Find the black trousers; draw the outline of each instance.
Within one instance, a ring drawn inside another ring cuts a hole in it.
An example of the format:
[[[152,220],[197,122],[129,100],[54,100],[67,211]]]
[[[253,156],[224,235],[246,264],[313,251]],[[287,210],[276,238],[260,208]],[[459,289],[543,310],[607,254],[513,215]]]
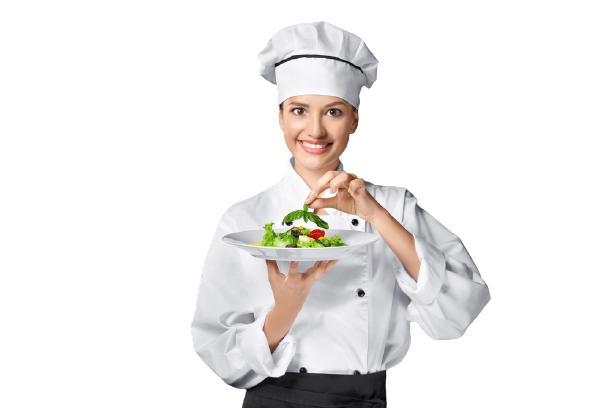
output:
[[[300,373],[288,372],[279,377],[268,377],[260,383],[246,391],[242,408],[308,408],[312,407],[321,408],[386,408],[386,369],[378,372],[358,375],[327,374],[319,373]]]

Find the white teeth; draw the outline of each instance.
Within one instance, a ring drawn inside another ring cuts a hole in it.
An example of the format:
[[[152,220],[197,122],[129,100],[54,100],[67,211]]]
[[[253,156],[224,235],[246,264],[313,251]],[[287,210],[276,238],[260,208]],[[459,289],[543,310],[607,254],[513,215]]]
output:
[[[329,145],[329,144],[322,145],[314,144],[307,143],[302,141],[302,144],[307,147],[312,148],[323,148]]]

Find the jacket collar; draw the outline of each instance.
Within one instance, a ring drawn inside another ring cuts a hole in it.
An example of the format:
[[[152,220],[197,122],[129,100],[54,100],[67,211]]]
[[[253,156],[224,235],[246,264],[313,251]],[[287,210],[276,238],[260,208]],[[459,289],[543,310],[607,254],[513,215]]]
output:
[[[291,200],[295,197],[299,200],[305,200],[311,190],[307,184],[295,170],[295,157],[291,156],[287,163],[285,175],[281,181],[282,193],[286,197],[292,197]],[[324,208],[331,215],[336,215],[339,211],[333,208]],[[342,161],[340,160],[336,171],[343,171],[344,167]],[[326,189],[323,195],[324,198],[330,197],[336,194],[329,194],[329,189]],[[303,201],[299,202],[303,205]]]

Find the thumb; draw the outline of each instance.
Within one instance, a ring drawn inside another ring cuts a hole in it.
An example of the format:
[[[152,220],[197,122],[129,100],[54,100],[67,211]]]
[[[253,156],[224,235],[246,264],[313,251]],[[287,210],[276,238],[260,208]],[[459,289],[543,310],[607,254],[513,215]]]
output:
[[[335,208],[334,201],[335,197],[332,197],[328,198],[318,198],[311,203],[309,204],[309,208],[315,209],[328,208]]]

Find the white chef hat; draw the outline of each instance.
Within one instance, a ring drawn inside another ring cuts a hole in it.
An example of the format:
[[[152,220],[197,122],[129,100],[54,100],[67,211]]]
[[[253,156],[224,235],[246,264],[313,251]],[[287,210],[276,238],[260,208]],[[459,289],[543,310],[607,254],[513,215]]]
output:
[[[261,64],[260,75],[270,82],[277,85],[278,95],[278,104],[290,97],[298,95],[327,95],[343,98],[358,110],[360,101],[359,94],[363,86],[370,88],[376,80],[378,61],[360,37],[324,21],[310,23],[302,23],[286,27],[277,32],[268,42],[263,50],[257,55]]]

